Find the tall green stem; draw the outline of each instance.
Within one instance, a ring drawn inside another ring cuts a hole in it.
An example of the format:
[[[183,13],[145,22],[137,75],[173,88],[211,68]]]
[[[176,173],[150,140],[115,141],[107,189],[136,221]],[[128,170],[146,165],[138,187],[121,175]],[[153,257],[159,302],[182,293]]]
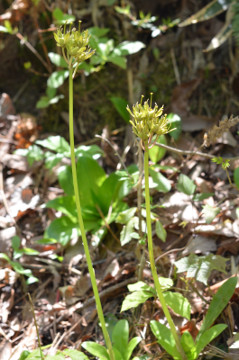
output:
[[[148,237],[148,247],[149,257],[151,268],[153,278],[156,291],[164,313],[167,320],[176,344],[177,349],[181,355],[183,360],[187,359],[179,339],[176,328],[173,321],[168,309],[158,277],[154,259],[153,249],[152,232],[151,224],[150,207],[149,179],[149,167],[148,163],[149,159],[149,151],[147,141],[144,144],[145,149],[144,156],[144,162],[145,184],[145,192],[146,214],[147,233]]]
[[[74,137],[73,114],[73,71],[71,67],[69,69],[69,131],[71,154],[71,160],[73,183],[74,191],[78,217],[78,220],[81,232],[82,240],[86,257],[87,264],[91,280],[93,291],[95,298],[96,306],[98,315],[106,345],[109,354],[110,360],[114,360],[114,355],[111,342],[106,326],[99,294],[96,281],[95,274],[91,259],[88,245],[82,216],[80,201],[78,186],[77,172],[76,165],[75,154]]]

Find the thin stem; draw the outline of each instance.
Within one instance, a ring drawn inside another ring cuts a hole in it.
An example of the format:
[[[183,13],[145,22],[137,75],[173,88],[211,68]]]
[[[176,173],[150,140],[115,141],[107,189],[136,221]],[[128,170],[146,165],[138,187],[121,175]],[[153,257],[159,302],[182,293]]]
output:
[[[145,184],[145,192],[146,214],[146,219],[148,239],[148,247],[149,257],[151,268],[153,278],[156,291],[164,313],[169,325],[170,329],[175,341],[177,349],[179,352],[183,360],[187,359],[183,349],[181,345],[177,331],[171,316],[168,309],[158,277],[156,268],[155,263],[153,251],[152,230],[151,226],[150,205],[149,182],[149,168],[148,164],[149,160],[149,151],[148,144],[146,141],[144,144],[145,151],[144,154],[144,162]]]
[[[41,346],[40,336],[37,322],[35,314],[34,307],[30,293],[27,294],[30,302],[30,306],[32,311],[34,322],[35,327],[36,329],[38,344],[39,349],[40,353],[40,356],[41,360],[44,360],[45,358],[42,351]]]
[[[78,185],[77,173],[75,155],[74,137],[73,116],[73,71],[72,67],[69,67],[69,133],[70,139],[71,159],[73,182],[74,191],[78,217],[79,226],[80,226],[82,240],[86,257],[87,264],[91,280],[94,295],[96,304],[96,307],[98,315],[106,345],[109,354],[110,360],[114,360],[114,355],[112,346],[111,342],[106,326],[99,294],[96,281],[95,274],[91,259],[88,245],[84,226],[81,209]]]

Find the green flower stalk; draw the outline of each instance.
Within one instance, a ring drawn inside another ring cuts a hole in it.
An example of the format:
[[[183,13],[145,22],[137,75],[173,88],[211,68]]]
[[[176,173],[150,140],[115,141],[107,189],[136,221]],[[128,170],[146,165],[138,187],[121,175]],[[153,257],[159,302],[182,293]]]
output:
[[[58,46],[62,47],[62,52],[65,59],[68,64],[69,70],[69,131],[71,154],[71,160],[73,183],[79,224],[88,268],[90,276],[96,304],[97,311],[109,356],[109,360],[114,360],[115,358],[110,338],[107,330],[102,307],[97,286],[94,269],[92,263],[89,249],[84,226],[82,215],[78,184],[76,163],[75,154],[74,136],[73,115],[73,79],[76,73],[79,64],[92,56],[95,52],[89,46],[89,36],[87,31],[80,32],[80,22],[78,31],[70,25],[69,31],[66,33],[66,24],[63,29],[58,29],[54,36]]]
[[[169,325],[172,334],[174,338],[177,349],[181,355],[182,360],[186,360],[187,358],[182,347],[175,325],[168,309],[158,277],[154,257],[153,248],[152,231],[150,211],[149,173],[149,148],[152,147],[157,140],[158,136],[165,134],[171,131],[167,118],[167,114],[163,115],[163,105],[160,109],[156,103],[153,109],[152,104],[152,92],[149,105],[148,100],[143,103],[143,95],[141,98],[141,102],[132,107],[132,112],[128,106],[127,109],[132,117],[131,123],[135,134],[140,139],[141,145],[144,150],[144,165],[145,187],[146,220],[147,227],[148,247],[149,257],[153,279],[157,295],[161,304],[164,313]]]

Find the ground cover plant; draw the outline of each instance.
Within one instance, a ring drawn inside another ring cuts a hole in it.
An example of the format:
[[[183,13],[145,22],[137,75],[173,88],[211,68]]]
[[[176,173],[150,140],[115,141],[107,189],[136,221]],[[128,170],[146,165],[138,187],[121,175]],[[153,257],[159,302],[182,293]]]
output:
[[[237,157],[229,151],[224,154],[221,147],[215,152],[209,149],[217,145],[224,133],[235,129],[239,119],[233,115],[217,123],[201,139],[201,147],[183,150],[174,144],[181,140],[181,148],[187,139],[182,130],[185,120],[183,114],[171,113],[168,117],[164,112],[164,107],[154,102],[154,97],[161,98],[156,93],[129,104],[120,96],[110,97],[111,105],[130,126],[129,134],[134,134],[131,150],[132,161],[126,163],[127,147],[121,151],[116,147],[113,138],[106,138],[103,132],[96,143],[75,146],[74,106],[77,96],[78,72],[85,75],[90,66],[99,66],[102,72],[107,63],[126,64],[126,56],[132,54],[132,46],[138,51],[141,43],[123,41],[119,50],[109,38],[94,40],[94,34],[82,29],[82,22],[71,24],[73,19],[58,11],[54,15],[63,25],[54,30],[54,38],[63,56],[56,52],[46,52],[55,65],[63,66],[65,77],[58,68],[56,77],[60,77],[62,87],[68,77],[69,94],[64,96],[69,99],[69,142],[59,134],[45,136],[40,140],[35,136],[20,142],[23,133],[17,129],[14,145],[27,144],[26,148],[15,151],[11,156],[25,161],[47,201],[42,201],[40,210],[44,225],[34,242],[32,226],[39,226],[34,207],[39,205],[39,193],[28,188],[30,179],[19,180],[23,187],[12,195],[17,202],[15,209],[7,205],[9,201],[2,186],[1,193],[8,220],[17,233],[10,233],[10,249],[1,249],[1,300],[5,310],[1,316],[3,340],[0,355],[7,359],[96,359],[108,360],[179,359],[191,360],[222,357],[231,359],[238,357],[238,322],[235,315],[238,304],[237,278],[236,247],[238,216],[238,184]],[[205,160],[224,181],[229,190],[225,199],[217,174],[213,187],[202,181],[202,169],[199,176],[189,171],[191,160],[196,168]],[[139,29],[149,29],[152,37],[160,33],[162,27],[153,26],[154,18],[141,12],[139,21],[132,17],[130,8],[118,7],[116,11],[130,20]],[[232,238],[226,245],[216,245],[221,236]],[[11,180],[19,178],[9,172],[6,185],[11,189]],[[129,92],[132,96],[130,72],[127,67]],[[57,94],[54,90],[45,105],[51,106],[51,99]],[[112,167],[112,152],[119,165]],[[17,321],[15,315],[21,309],[21,318]],[[27,326],[19,328],[19,321]],[[102,49],[107,49],[106,53],[99,54]],[[171,152],[180,158],[170,157]]]

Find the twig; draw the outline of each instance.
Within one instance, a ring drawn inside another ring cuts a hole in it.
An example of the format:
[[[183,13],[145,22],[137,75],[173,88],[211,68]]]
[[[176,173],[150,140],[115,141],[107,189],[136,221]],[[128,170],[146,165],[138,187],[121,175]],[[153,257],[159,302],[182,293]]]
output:
[[[177,149],[173,147],[164,144],[158,143],[156,143],[154,144],[169,151],[183,155],[189,155],[193,156],[195,155],[202,156],[206,158],[211,159],[215,157],[215,155],[207,154],[202,152],[196,151],[185,150]],[[234,161],[239,159],[239,156],[235,156],[237,157],[232,157],[222,158],[226,160]]]

